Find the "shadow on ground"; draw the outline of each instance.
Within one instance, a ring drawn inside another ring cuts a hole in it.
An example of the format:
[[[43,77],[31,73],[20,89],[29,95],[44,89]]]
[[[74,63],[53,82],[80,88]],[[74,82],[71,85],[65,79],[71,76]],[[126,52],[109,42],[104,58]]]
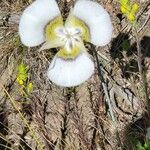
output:
[[[136,43],[131,44],[131,42],[129,38],[129,35],[125,33],[121,33],[112,41],[111,50],[110,48],[110,53],[112,60],[116,62],[119,66],[122,72],[122,77],[128,79],[133,75],[137,77],[136,74],[138,74],[137,52],[137,47]],[[126,126],[123,132],[123,150],[129,150],[136,149],[136,143],[139,142],[143,144],[145,144],[144,143],[146,139],[146,130],[148,126],[149,128],[149,117],[147,113],[144,113],[140,118],[135,121],[136,120],[134,120]],[[143,68],[144,68],[146,72],[147,70],[145,63],[144,65],[145,59],[150,57],[150,37],[146,36],[144,36],[140,42],[143,58],[143,63],[142,61]]]
[[[112,42],[112,43],[110,51],[111,58],[116,62],[116,60],[122,72],[122,75],[123,77],[128,79],[130,76],[136,73],[138,73],[138,65],[136,55],[137,57],[137,48],[136,43],[131,44],[131,41],[129,39],[129,35],[125,33],[120,33]],[[150,57],[150,37],[144,36],[141,41],[140,43],[141,45],[142,53],[144,57],[145,58]],[[144,58],[142,64],[144,67]]]
[[[139,141],[143,146],[146,140],[146,130],[149,125],[149,121],[148,117],[149,118],[147,114],[146,113],[144,114],[138,119],[137,120],[130,123],[125,127],[123,134],[123,150],[132,150],[136,149],[136,145],[138,144]]]

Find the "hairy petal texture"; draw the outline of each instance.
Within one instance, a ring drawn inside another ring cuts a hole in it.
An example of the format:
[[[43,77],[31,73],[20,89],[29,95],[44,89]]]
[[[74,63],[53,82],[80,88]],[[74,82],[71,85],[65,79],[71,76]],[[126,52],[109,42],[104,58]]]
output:
[[[112,25],[109,14],[107,12],[102,6],[95,2],[88,0],[78,0],[75,5],[75,6],[71,12],[73,15],[85,22],[85,23],[89,28],[90,32],[91,40],[90,42],[98,46],[103,46],[109,43],[111,39],[112,35]]]
[[[60,86],[65,87],[71,87],[76,86],[84,82],[93,74],[94,70],[94,64],[87,52],[83,52],[74,59],[65,59],[61,58],[56,55],[52,61],[49,67],[48,72],[48,77],[51,81]]]
[[[64,28],[63,24],[63,20],[61,15],[56,17],[48,23],[45,28],[45,38],[46,42],[44,43],[40,49],[41,50],[47,49],[60,47],[64,45],[64,42],[63,42],[58,34],[57,30],[60,29]]]
[[[59,52],[57,54],[58,57],[65,59],[75,59],[81,52],[78,46],[79,45],[75,45],[75,47],[74,45],[69,53],[66,49],[66,47],[60,48]]]
[[[30,5],[26,8],[21,17],[21,18],[19,26],[19,34],[21,38],[22,43],[27,46],[32,47],[36,46],[44,42],[45,40],[44,30],[46,25],[57,16],[60,16],[60,11],[57,4],[55,0],[36,0]]]

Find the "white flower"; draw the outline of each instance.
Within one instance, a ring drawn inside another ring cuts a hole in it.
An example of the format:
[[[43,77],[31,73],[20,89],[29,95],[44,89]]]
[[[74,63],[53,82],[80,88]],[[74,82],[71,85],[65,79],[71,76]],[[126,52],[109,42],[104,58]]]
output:
[[[75,86],[80,84],[87,80],[93,74],[94,70],[94,64],[88,53],[83,43],[84,41],[93,43],[97,46],[103,46],[109,43],[111,39],[112,33],[112,26],[110,18],[108,14],[104,8],[97,3],[89,0],[78,0],[75,5],[73,9],[71,9],[70,13],[67,19],[64,24],[59,8],[55,0],[36,0],[29,6],[24,11],[20,21],[19,28],[19,33],[21,40],[23,44],[29,47],[33,47],[42,44],[41,50],[45,49],[56,48],[60,48],[60,49],[52,61],[49,67],[48,72],[48,78],[56,84],[60,86],[69,87]]]

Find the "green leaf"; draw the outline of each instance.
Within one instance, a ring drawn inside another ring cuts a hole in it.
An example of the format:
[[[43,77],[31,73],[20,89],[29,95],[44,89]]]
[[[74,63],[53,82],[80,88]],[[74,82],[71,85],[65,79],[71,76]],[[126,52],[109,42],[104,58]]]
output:
[[[124,40],[122,43],[121,47],[122,47],[124,51],[128,51],[130,47],[130,44],[128,40]]]
[[[136,150],[145,150],[145,149],[139,141],[138,144],[136,146]]]

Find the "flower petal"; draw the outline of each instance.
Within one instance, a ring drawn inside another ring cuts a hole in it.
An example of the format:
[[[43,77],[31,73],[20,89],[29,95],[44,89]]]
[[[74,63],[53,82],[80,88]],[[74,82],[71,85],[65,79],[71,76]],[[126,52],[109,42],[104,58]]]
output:
[[[57,4],[55,0],[36,0],[30,5],[26,8],[21,17],[21,19],[19,25],[19,34],[21,38],[22,43],[27,46],[31,47],[36,46],[44,42],[45,41],[44,30],[45,26],[56,17],[59,16],[60,16],[60,11]]]
[[[56,55],[52,61],[49,67],[48,72],[48,77],[51,81],[60,86],[65,87],[71,87],[76,86],[84,82],[93,74],[94,70],[94,64],[87,52],[83,52],[74,59],[65,59],[61,58]]]
[[[77,56],[81,54],[79,53],[86,51],[85,47],[84,47],[83,43],[75,43],[77,44],[70,46],[72,45],[68,46],[70,45],[67,46],[67,45],[61,48],[60,49],[58,53],[57,54],[58,57],[65,59],[76,59],[74,58],[79,57]],[[81,50],[82,48],[82,52]]]
[[[102,6],[95,2],[88,0],[78,0],[76,4],[75,5],[74,9],[72,10],[72,14],[76,17],[80,19],[85,22],[85,24],[89,27],[90,31],[91,39],[91,43],[92,43],[98,46],[103,46],[109,43],[111,39],[112,33],[112,26],[111,21],[109,15],[105,9]]]

